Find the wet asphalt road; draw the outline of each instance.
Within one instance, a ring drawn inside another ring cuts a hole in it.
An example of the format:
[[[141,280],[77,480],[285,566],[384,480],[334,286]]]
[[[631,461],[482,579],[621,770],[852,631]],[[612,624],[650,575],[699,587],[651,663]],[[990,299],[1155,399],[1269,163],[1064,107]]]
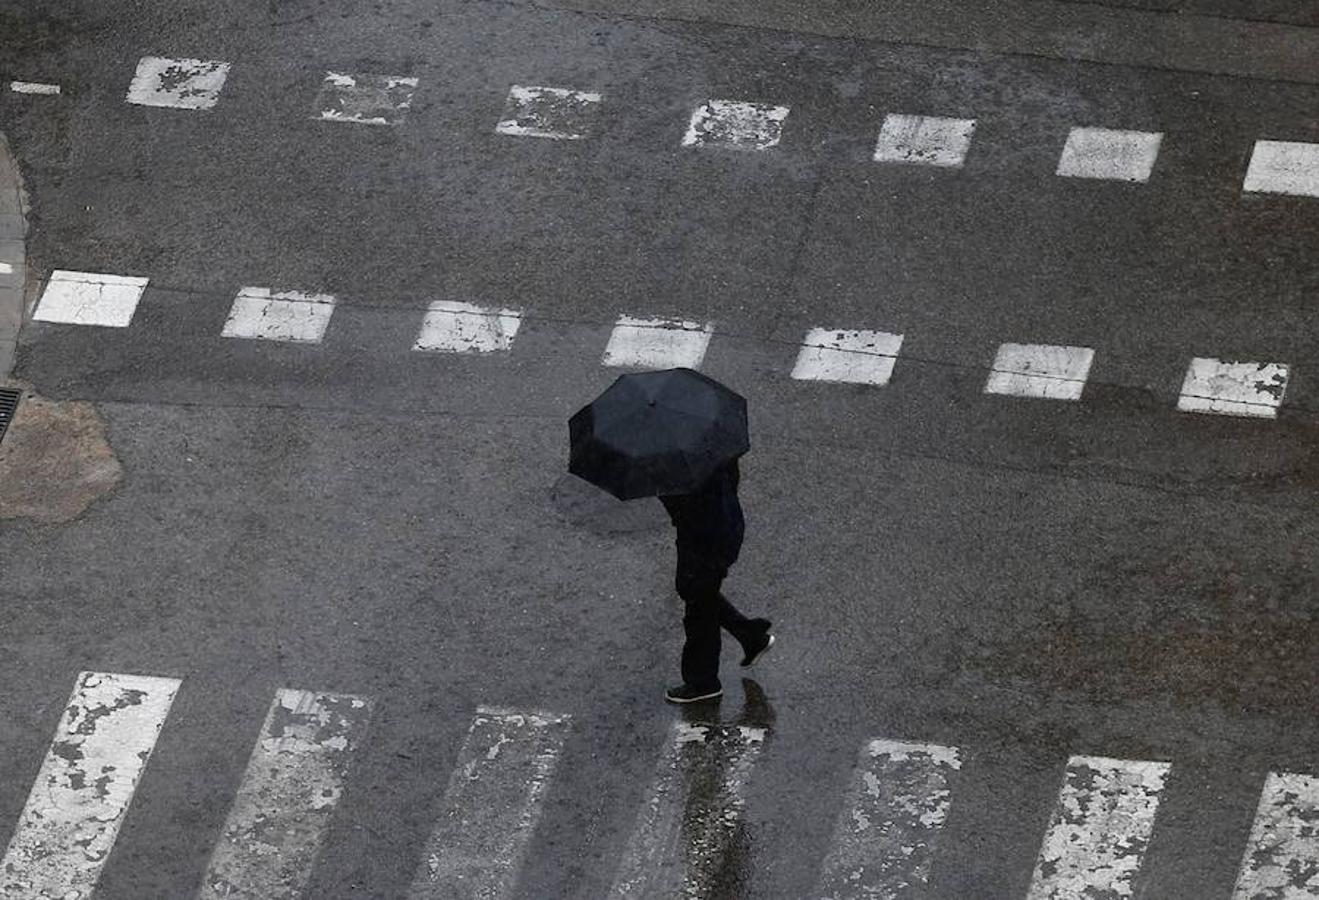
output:
[[[474,707],[483,704],[565,711],[576,722],[515,885],[517,898],[605,896],[675,714],[660,695],[676,674],[680,607],[670,588],[670,540],[658,503],[615,507],[562,479],[566,417],[616,376],[599,359],[617,315],[675,316],[716,323],[704,370],[749,396],[754,448],[743,469],[749,543],[727,587],[736,603],[775,619],[781,643],[756,675],[768,701],[744,720],[770,728],[716,897],[811,897],[858,747],[875,736],[959,747],[965,758],[926,894],[952,898],[1023,898],[1069,755],[1173,763],[1134,897],[1227,900],[1267,772],[1315,772],[1318,655],[1314,643],[1319,347],[1312,324],[1319,284],[1319,200],[1242,194],[1240,181],[1255,139],[1319,141],[1319,86],[683,21],[489,3],[138,3],[116,11],[74,2],[5,10],[4,75],[62,83],[59,100],[5,96],[0,115],[32,196],[28,253],[35,283],[57,268],[151,277],[132,327],[117,330],[28,323],[14,373],[47,398],[95,401],[124,474],[118,489],[68,525],[3,520],[5,623],[0,640],[0,844],[18,818],[77,671],[142,672],[185,680],[101,878],[98,899],[193,896],[274,689],[289,686],[371,695],[380,703],[305,896],[404,897]],[[1173,407],[1191,356],[1290,362],[1295,368],[1277,421],[1186,415]],[[792,381],[796,343],[810,327],[880,328],[907,335],[892,383],[883,389]],[[224,340],[218,334],[239,285],[334,292],[342,304],[319,346]],[[1094,347],[1097,357],[1080,403],[983,395],[987,367],[1003,340]],[[510,83],[563,84],[611,97],[595,138],[574,143],[510,139],[492,132]],[[958,172],[876,166],[869,158],[883,113],[897,109],[978,119],[976,143]],[[1165,133],[1149,184],[1080,181],[1052,175],[1070,126],[1091,123]],[[513,351],[492,358],[410,352],[426,304],[444,298],[529,311]],[[678,146],[692,107],[719,95],[764,99],[792,107],[781,146],[766,154],[702,152]],[[325,70],[412,74],[422,80],[405,125],[386,130],[313,120],[313,101]],[[216,109],[192,113],[122,103],[139,55],[228,59],[234,70]],[[742,716],[744,696],[729,652],[722,720]],[[1274,4],[1257,17],[1308,26],[1303,5]],[[1244,15],[1230,4],[1203,2],[1188,11]]]

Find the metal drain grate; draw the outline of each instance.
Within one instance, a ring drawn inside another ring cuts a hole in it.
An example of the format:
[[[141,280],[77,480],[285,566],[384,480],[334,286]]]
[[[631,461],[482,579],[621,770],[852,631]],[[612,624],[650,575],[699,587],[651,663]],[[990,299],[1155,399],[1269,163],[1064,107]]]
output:
[[[14,414],[21,396],[21,391],[13,389],[0,388],[0,440],[2,440]]]

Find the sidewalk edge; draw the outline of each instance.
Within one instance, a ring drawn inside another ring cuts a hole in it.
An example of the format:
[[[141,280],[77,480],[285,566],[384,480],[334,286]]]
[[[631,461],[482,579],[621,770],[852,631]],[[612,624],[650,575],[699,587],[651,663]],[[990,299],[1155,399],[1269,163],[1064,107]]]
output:
[[[19,331],[23,320],[26,273],[25,238],[27,205],[20,172],[4,135],[0,133],[0,265],[0,311],[0,381],[7,379],[12,370]]]

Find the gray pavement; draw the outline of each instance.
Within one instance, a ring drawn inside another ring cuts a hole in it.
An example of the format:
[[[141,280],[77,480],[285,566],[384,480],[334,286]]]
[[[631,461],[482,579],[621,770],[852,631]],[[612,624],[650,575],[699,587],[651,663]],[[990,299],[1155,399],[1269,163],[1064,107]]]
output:
[[[1313,780],[1319,657],[1314,645],[1316,342],[1310,323],[1319,276],[1319,199],[1241,191],[1255,140],[1319,141],[1305,5],[1008,3],[990,13],[799,7],[545,7],[489,3],[266,6],[220,3],[6,9],[5,76],[60,82],[59,97],[5,95],[0,113],[31,193],[30,264],[36,289],[58,268],[150,278],[127,328],[26,322],[14,373],[50,403],[7,439],[0,474],[38,471],[26,457],[87,460],[48,482],[80,484],[45,523],[0,488],[6,617],[0,645],[0,845],[26,846],[34,786],[80,671],[179,678],[178,694],[141,774],[95,889],[97,900],[192,897],[215,879],[214,847],[237,846],[227,818],[307,784],[336,798],[327,824],[286,829],[314,865],[264,897],[420,897],[437,833],[458,846],[431,870],[496,860],[504,897],[619,897],[622,881],[716,898],[818,897],[879,815],[888,829],[922,826],[895,897],[1062,898],[1105,889],[1103,839],[1119,840],[1117,896],[1196,900],[1251,896],[1257,806],[1279,772]],[[619,374],[600,359],[618,315],[679,317],[714,326],[702,369],[748,395],[754,444],[743,470],[749,541],[728,585],[733,601],[775,619],[780,643],[744,686],[729,649],[721,707],[685,716],[659,699],[676,675],[680,606],[671,590],[671,539],[658,503],[616,504],[563,476],[567,416]],[[288,688],[370,698],[370,726],[346,753],[317,761],[329,738],[293,743],[306,783],[253,789],[264,719],[275,692]],[[1290,363],[1291,375],[1277,420],[1176,412],[1188,360],[1202,356]],[[803,335],[812,327],[877,329],[906,335],[888,386],[841,385],[790,378]],[[338,305],[322,342],[303,345],[221,337],[236,291],[246,284],[335,294]],[[1094,348],[1095,361],[1078,403],[984,394],[996,347],[1007,340]],[[495,135],[509,84],[552,84],[605,94],[598,130],[580,142]],[[1162,149],[1147,184],[1057,178],[1058,152],[1075,124],[1162,132]],[[885,113],[974,117],[976,140],[959,170],[879,165],[869,159]],[[403,125],[390,129],[312,119],[326,70],[414,75],[421,83]],[[210,110],[157,109],[122,102],[138,58],[150,53],[232,61],[220,101]],[[782,144],[761,154],[679,146],[692,108],[713,96],[789,105]],[[526,311],[512,349],[488,355],[412,351],[427,305],[438,299]],[[961,764],[855,793],[874,740],[913,743]],[[1103,816],[1140,792],[1078,757],[1118,760],[1153,787],[1154,808]],[[1269,858],[1299,857],[1279,898],[1314,896],[1304,834]],[[562,740],[531,753],[513,741],[542,716],[569,716]],[[523,717],[486,750],[482,706]],[[1059,43],[1081,21],[1102,25],[1087,45]],[[1084,793],[1074,818],[1055,812],[1069,783]],[[707,742],[689,721],[739,726]],[[500,752],[540,775],[500,775]],[[1082,850],[1054,858],[1070,825]],[[259,870],[238,852],[225,877]]]
[[[19,332],[23,320],[26,279],[25,238],[26,232],[25,203],[21,175],[6,140],[0,134],[0,379],[4,379],[11,369]]]

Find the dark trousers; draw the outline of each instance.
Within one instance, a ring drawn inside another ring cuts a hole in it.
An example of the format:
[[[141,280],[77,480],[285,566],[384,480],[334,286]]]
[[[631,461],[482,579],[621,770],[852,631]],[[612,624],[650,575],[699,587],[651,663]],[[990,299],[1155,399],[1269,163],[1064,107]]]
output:
[[[718,675],[721,645],[721,628],[728,630],[745,648],[761,634],[751,624],[751,620],[738,611],[721,593],[721,585],[728,572],[728,565],[721,560],[704,558],[679,550],[675,584],[677,592],[685,604],[684,619],[685,640],[681,660],[681,672],[684,683],[700,687],[719,685]]]

